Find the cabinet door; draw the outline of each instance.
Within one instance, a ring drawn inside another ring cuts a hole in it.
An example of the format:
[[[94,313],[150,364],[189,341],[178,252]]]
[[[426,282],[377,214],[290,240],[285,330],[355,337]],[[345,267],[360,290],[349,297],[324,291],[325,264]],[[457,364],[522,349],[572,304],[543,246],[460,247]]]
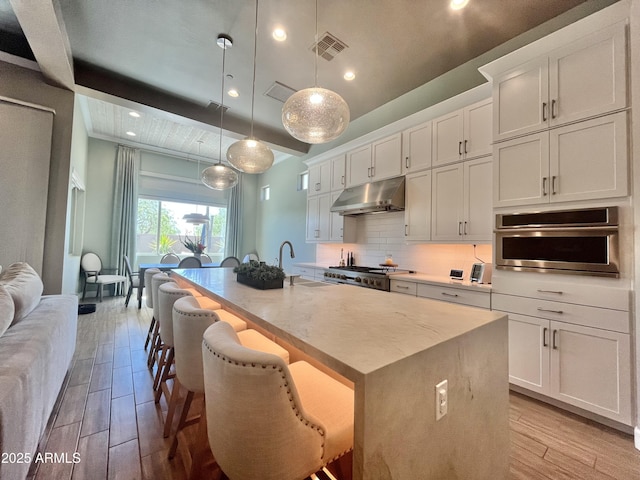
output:
[[[402,134],[402,165],[403,173],[415,172],[427,168],[431,168],[432,142],[431,122],[428,122],[406,130]]]
[[[493,192],[492,187],[493,165],[491,156],[463,162],[464,175],[463,196],[463,228],[464,240],[491,242],[493,229],[493,212],[492,208]]]
[[[372,164],[371,177],[376,180],[394,177],[401,175],[402,171],[401,149],[402,147],[401,134],[400,133],[372,143]]]
[[[346,185],[346,162],[345,155],[341,155],[330,160],[331,170],[331,191],[339,190],[343,190]]]
[[[550,125],[558,125],[598,115],[627,107],[626,73],[626,44],[624,23],[621,23],[598,32],[555,51],[549,56]]]
[[[548,97],[548,60],[546,56],[526,63],[502,74],[494,79],[493,86],[493,138],[497,141],[540,130],[548,125],[549,112]]]
[[[331,166],[330,162],[325,162],[313,165],[309,167],[309,185],[308,194],[320,194],[329,192],[331,187]]]
[[[430,240],[431,228],[431,170],[411,174],[406,176],[405,183],[405,235],[407,240]]]
[[[322,241],[328,241],[330,236],[330,229],[332,212],[329,211],[332,205],[330,194],[318,195],[318,208],[319,212],[318,219],[318,233],[317,240]]]
[[[488,99],[466,107],[463,111],[464,128],[463,153],[465,159],[469,159],[482,156],[490,155],[492,151],[493,132],[492,127],[492,99]]]
[[[329,240],[335,242],[356,243],[357,223],[356,218],[342,216],[334,212],[330,212],[330,229]],[[336,191],[331,194],[331,200],[329,208],[332,205],[342,192],[340,191]]]
[[[319,196],[315,195],[307,197],[307,206],[306,229],[306,242],[313,242],[318,241],[319,235]]]
[[[629,335],[559,322],[550,322],[551,336],[549,342],[551,346],[551,378],[550,393],[557,399],[629,425],[631,424],[630,387],[631,378],[630,369],[630,344]]]
[[[549,376],[550,372],[549,361],[549,346],[550,336],[549,321],[533,317],[509,313],[509,381],[514,384],[547,395],[549,391]]]
[[[367,145],[347,153],[346,167],[347,169],[347,186],[353,186],[362,184],[370,181],[372,157],[371,152],[371,145]]]
[[[551,201],[567,201],[606,198],[627,195],[627,177],[628,165],[626,112],[618,113],[550,130],[550,193]]]
[[[545,203],[549,203],[549,132],[545,132],[500,143],[494,145],[494,174],[493,178],[494,206],[498,207]]]
[[[432,217],[431,238],[436,241],[441,240],[462,240],[463,226],[462,215],[463,193],[463,166],[459,164],[432,169]]]
[[[463,110],[458,110],[433,120],[432,123],[433,132],[432,139],[432,163],[434,167],[458,161],[463,158]]]

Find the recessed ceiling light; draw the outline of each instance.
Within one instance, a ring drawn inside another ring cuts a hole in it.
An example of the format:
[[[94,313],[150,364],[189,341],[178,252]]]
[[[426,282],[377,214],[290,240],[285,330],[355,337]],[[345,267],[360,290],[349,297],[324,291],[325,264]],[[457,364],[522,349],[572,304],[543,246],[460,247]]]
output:
[[[450,4],[450,8],[454,10],[458,10],[462,9],[468,5],[469,0],[451,0]]]
[[[134,137],[132,136],[136,136],[136,133],[135,133],[131,131],[127,131],[126,134],[126,135]]]
[[[238,91],[234,89],[231,89],[227,92],[230,97],[237,98],[239,95]]]
[[[286,40],[287,36],[286,31],[279,27],[275,29],[274,30],[272,34],[272,35],[275,40],[281,42],[285,40]]]
[[[344,75],[344,77],[343,78],[348,81],[351,81],[355,79],[355,73],[352,71],[347,71]]]
[[[141,116],[138,112],[132,111],[130,111],[129,114],[131,117],[138,118]]]

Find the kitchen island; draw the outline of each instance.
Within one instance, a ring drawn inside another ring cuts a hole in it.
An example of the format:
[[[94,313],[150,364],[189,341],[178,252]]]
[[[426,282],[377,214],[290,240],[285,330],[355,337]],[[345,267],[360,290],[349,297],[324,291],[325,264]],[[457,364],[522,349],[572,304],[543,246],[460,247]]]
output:
[[[188,283],[246,319],[252,324],[306,354],[353,383],[355,395],[353,478],[370,480],[439,479],[507,479],[509,460],[508,395],[508,345],[507,316],[499,313],[426,299],[346,285],[307,282],[274,290],[257,290],[238,283],[231,268],[174,270],[172,274],[181,283]],[[436,384],[448,380],[447,414],[436,422]]]

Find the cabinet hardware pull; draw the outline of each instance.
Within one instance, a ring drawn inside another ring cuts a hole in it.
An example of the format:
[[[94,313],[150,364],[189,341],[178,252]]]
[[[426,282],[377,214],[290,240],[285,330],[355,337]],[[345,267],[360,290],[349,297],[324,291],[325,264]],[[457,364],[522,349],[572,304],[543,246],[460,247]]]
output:
[[[408,236],[408,225],[405,224],[405,236]]]
[[[552,340],[552,348],[554,349],[558,349],[556,338],[556,333],[557,335],[558,330],[554,329],[553,331]]]
[[[543,196],[546,196],[547,194],[547,190],[546,185],[547,181],[547,177],[543,177],[542,180],[542,184]]]
[[[372,167],[371,168],[371,177],[375,177],[375,166],[374,166]]]
[[[371,177],[371,167],[368,167],[368,177]]]
[[[552,176],[551,185],[551,191],[552,195],[555,195],[557,193],[556,190],[556,182],[557,176],[553,175],[555,176]]]
[[[469,222],[465,221],[464,224],[463,234],[465,235],[469,234],[467,232],[467,223]]]
[[[543,347],[547,347],[548,346],[547,339],[547,333],[548,329],[549,328],[545,327],[543,329]]]
[[[405,168],[410,168],[409,165],[409,156],[406,156],[405,159]]]
[[[468,153],[467,148],[468,140],[464,140],[464,153],[466,154]]]
[[[545,122],[547,121],[547,104],[548,103],[544,102],[542,104],[542,121]]]
[[[541,312],[545,312],[558,314],[562,314],[565,313],[561,310],[556,310],[546,309],[539,307],[536,309]]]
[[[458,235],[461,236],[462,234],[462,222],[458,222],[459,226],[458,224]]]
[[[341,184],[344,185],[345,185],[345,175],[342,175],[341,178]]]
[[[452,294],[445,292],[441,292],[441,295],[451,297],[458,297],[458,294]]]
[[[315,190],[318,191],[321,189],[321,185],[319,182],[315,184]]]
[[[462,154],[462,141],[460,141],[459,144],[459,156],[463,155]]]
[[[405,289],[409,289],[409,287],[407,286],[401,285],[397,285],[397,288]]]
[[[563,291],[558,291],[548,290],[538,289],[536,290],[540,293],[549,293],[561,295],[563,294]]]
[[[554,99],[553,98],[551,105],[551,118],[554,119],[557,117],[556,110],[557,101]]]
[[[316,229],[315,232],[315,237],[318,238],[319,236],[319,229]]]

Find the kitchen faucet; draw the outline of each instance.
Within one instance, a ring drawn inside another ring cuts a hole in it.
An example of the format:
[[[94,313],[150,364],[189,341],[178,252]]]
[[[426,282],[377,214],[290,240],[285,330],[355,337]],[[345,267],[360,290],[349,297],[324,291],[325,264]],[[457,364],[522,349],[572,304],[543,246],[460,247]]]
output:
[[[282,254],[284,245],[287,244],[289,245],[290,249],[291,258],[295,258],[295,255],[292,243],[290,241],[286,240],[280,245],[279,254],[279,268],[282,268]]]

